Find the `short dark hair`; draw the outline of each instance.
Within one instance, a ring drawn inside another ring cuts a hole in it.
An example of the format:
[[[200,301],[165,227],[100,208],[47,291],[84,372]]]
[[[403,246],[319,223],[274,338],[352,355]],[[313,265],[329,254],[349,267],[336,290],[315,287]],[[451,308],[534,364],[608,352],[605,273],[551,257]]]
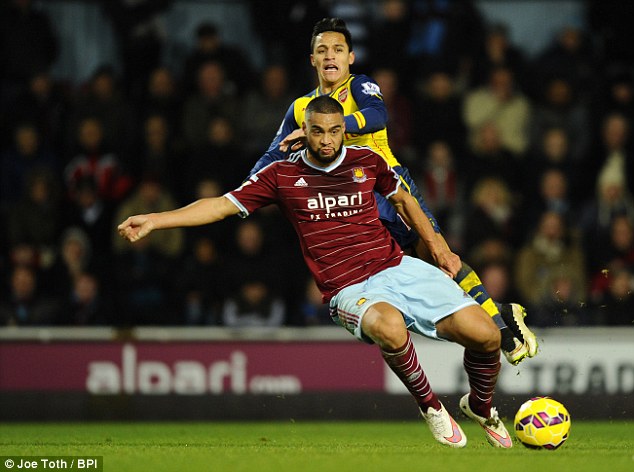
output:
[[[313,113],[331,114],[338,113],[344,116],[344,110],[342,106],[338,101],[331,97],[327,95],[322,95],[311,100],[308,104],[305,110],[306,115]]]
[[[324,18],[315,24],[312,34],[310,48],[311,46],[311,52],[313,51],[317,36],[325,32],[334,32],[341,33],[344,37],[350,51],[353,51],[353,46],[351,34],[343,20],[339,18]]]

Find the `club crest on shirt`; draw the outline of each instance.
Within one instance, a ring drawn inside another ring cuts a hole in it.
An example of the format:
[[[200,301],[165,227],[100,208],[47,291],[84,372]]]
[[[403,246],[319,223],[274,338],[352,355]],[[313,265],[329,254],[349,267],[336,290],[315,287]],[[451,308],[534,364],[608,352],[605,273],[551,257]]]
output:
[[[339,92],[337,99],[340,103],[344,103],[348,97],[348,90],[346,87]]]
[[[352,170],[353,176],[353,180],[358,183],[362,183],[366,181],[367,180],[367,176],[366,176],[364,171],[363,168],[357,167]]]
[[[361,298],[357,301],[356,305],[359,306],[363,305],[367,300],[366,298]]]

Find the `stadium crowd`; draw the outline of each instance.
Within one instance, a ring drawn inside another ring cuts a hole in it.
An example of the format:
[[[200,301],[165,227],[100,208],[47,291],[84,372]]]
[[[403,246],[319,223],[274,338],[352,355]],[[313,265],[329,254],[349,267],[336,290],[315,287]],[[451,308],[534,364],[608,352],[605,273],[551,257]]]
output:
[[[327,324],[332,322],[302,261],[291,227],[274,207],[243,220],[231,219],[207,228],[166,230],[132,245],[116,237],[116,224],[128,215],[173,209],[200,197],[220,195],[238,186],[270,143],[292,99],[316,87],[306,45],[314,22],[326,16],[341,16],[354,28],[356,61],[351,72],[367,73],[379,83],[389,114],[388,131],[391,147],[401,162],[410,168],[454,251],[470,261],[495,301],[525,303],[531,326],[627,325],[634,323],[634,153],[631,127],[634,116],[634,58],[626,2],[587,2],[587,25],[564,27],[548,47],[535,56],[527,55],[520,44],[513,44],[506,24],[487,24],[472,1],[382,0],[373,11],[356,2],[247,1],[265,55],[263,67],[256,67],[241,46],[222,41],[223,22],[199,24],[194,46],[176,71],[161,62],[161,41],[152,37],[130,37],[132,27],[170,7],[171,1],[146,2],[152,7],[134,19],[112,6],[123,2],[104,2],[104,14],[119,35],[120,63],[99,66],[88,82],[76,88],[50,74],[58,54],[58,39],[49,18],[28,0],[7,0],[0,6],[0,325],[189,325],[266,326]],[[304,5],[301,18],[289,19],[298,4]]]

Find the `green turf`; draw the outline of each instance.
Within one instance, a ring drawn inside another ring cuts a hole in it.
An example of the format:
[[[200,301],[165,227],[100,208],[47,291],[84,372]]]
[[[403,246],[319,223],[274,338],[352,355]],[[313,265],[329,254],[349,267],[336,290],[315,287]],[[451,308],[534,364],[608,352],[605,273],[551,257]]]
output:
[[[634,471],[634,422],[573,422],[570,439],[557,451],[529,450],[518,444],[511,450],[494,449],[485,442],[483,434],[476,425],[461,421],[469,442],[465,449],[455,450],[436,444],[423,422],[368,422],[190,423],[71,423],[61,424],[39,423],[6,423],[0,427],[0,456],[11,454],[30,455],[87,455],[104,457],[104,472],[147,471],[224,471],[276,471],[320,471],[445,471],[494,472],[520,470],[564,472],[569,471],[579,472],[604,470],[612,472]]]

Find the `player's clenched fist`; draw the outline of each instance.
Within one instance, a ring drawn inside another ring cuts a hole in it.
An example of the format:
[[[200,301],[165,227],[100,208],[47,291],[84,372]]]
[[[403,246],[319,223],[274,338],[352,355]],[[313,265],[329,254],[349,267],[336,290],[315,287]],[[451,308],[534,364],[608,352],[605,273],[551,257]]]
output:
[[[136,215],[128,218],[118,226],[118,231],[121,236],[131,242],[137,241],[148,235],[154,228],[154,223],[148,215]]]

